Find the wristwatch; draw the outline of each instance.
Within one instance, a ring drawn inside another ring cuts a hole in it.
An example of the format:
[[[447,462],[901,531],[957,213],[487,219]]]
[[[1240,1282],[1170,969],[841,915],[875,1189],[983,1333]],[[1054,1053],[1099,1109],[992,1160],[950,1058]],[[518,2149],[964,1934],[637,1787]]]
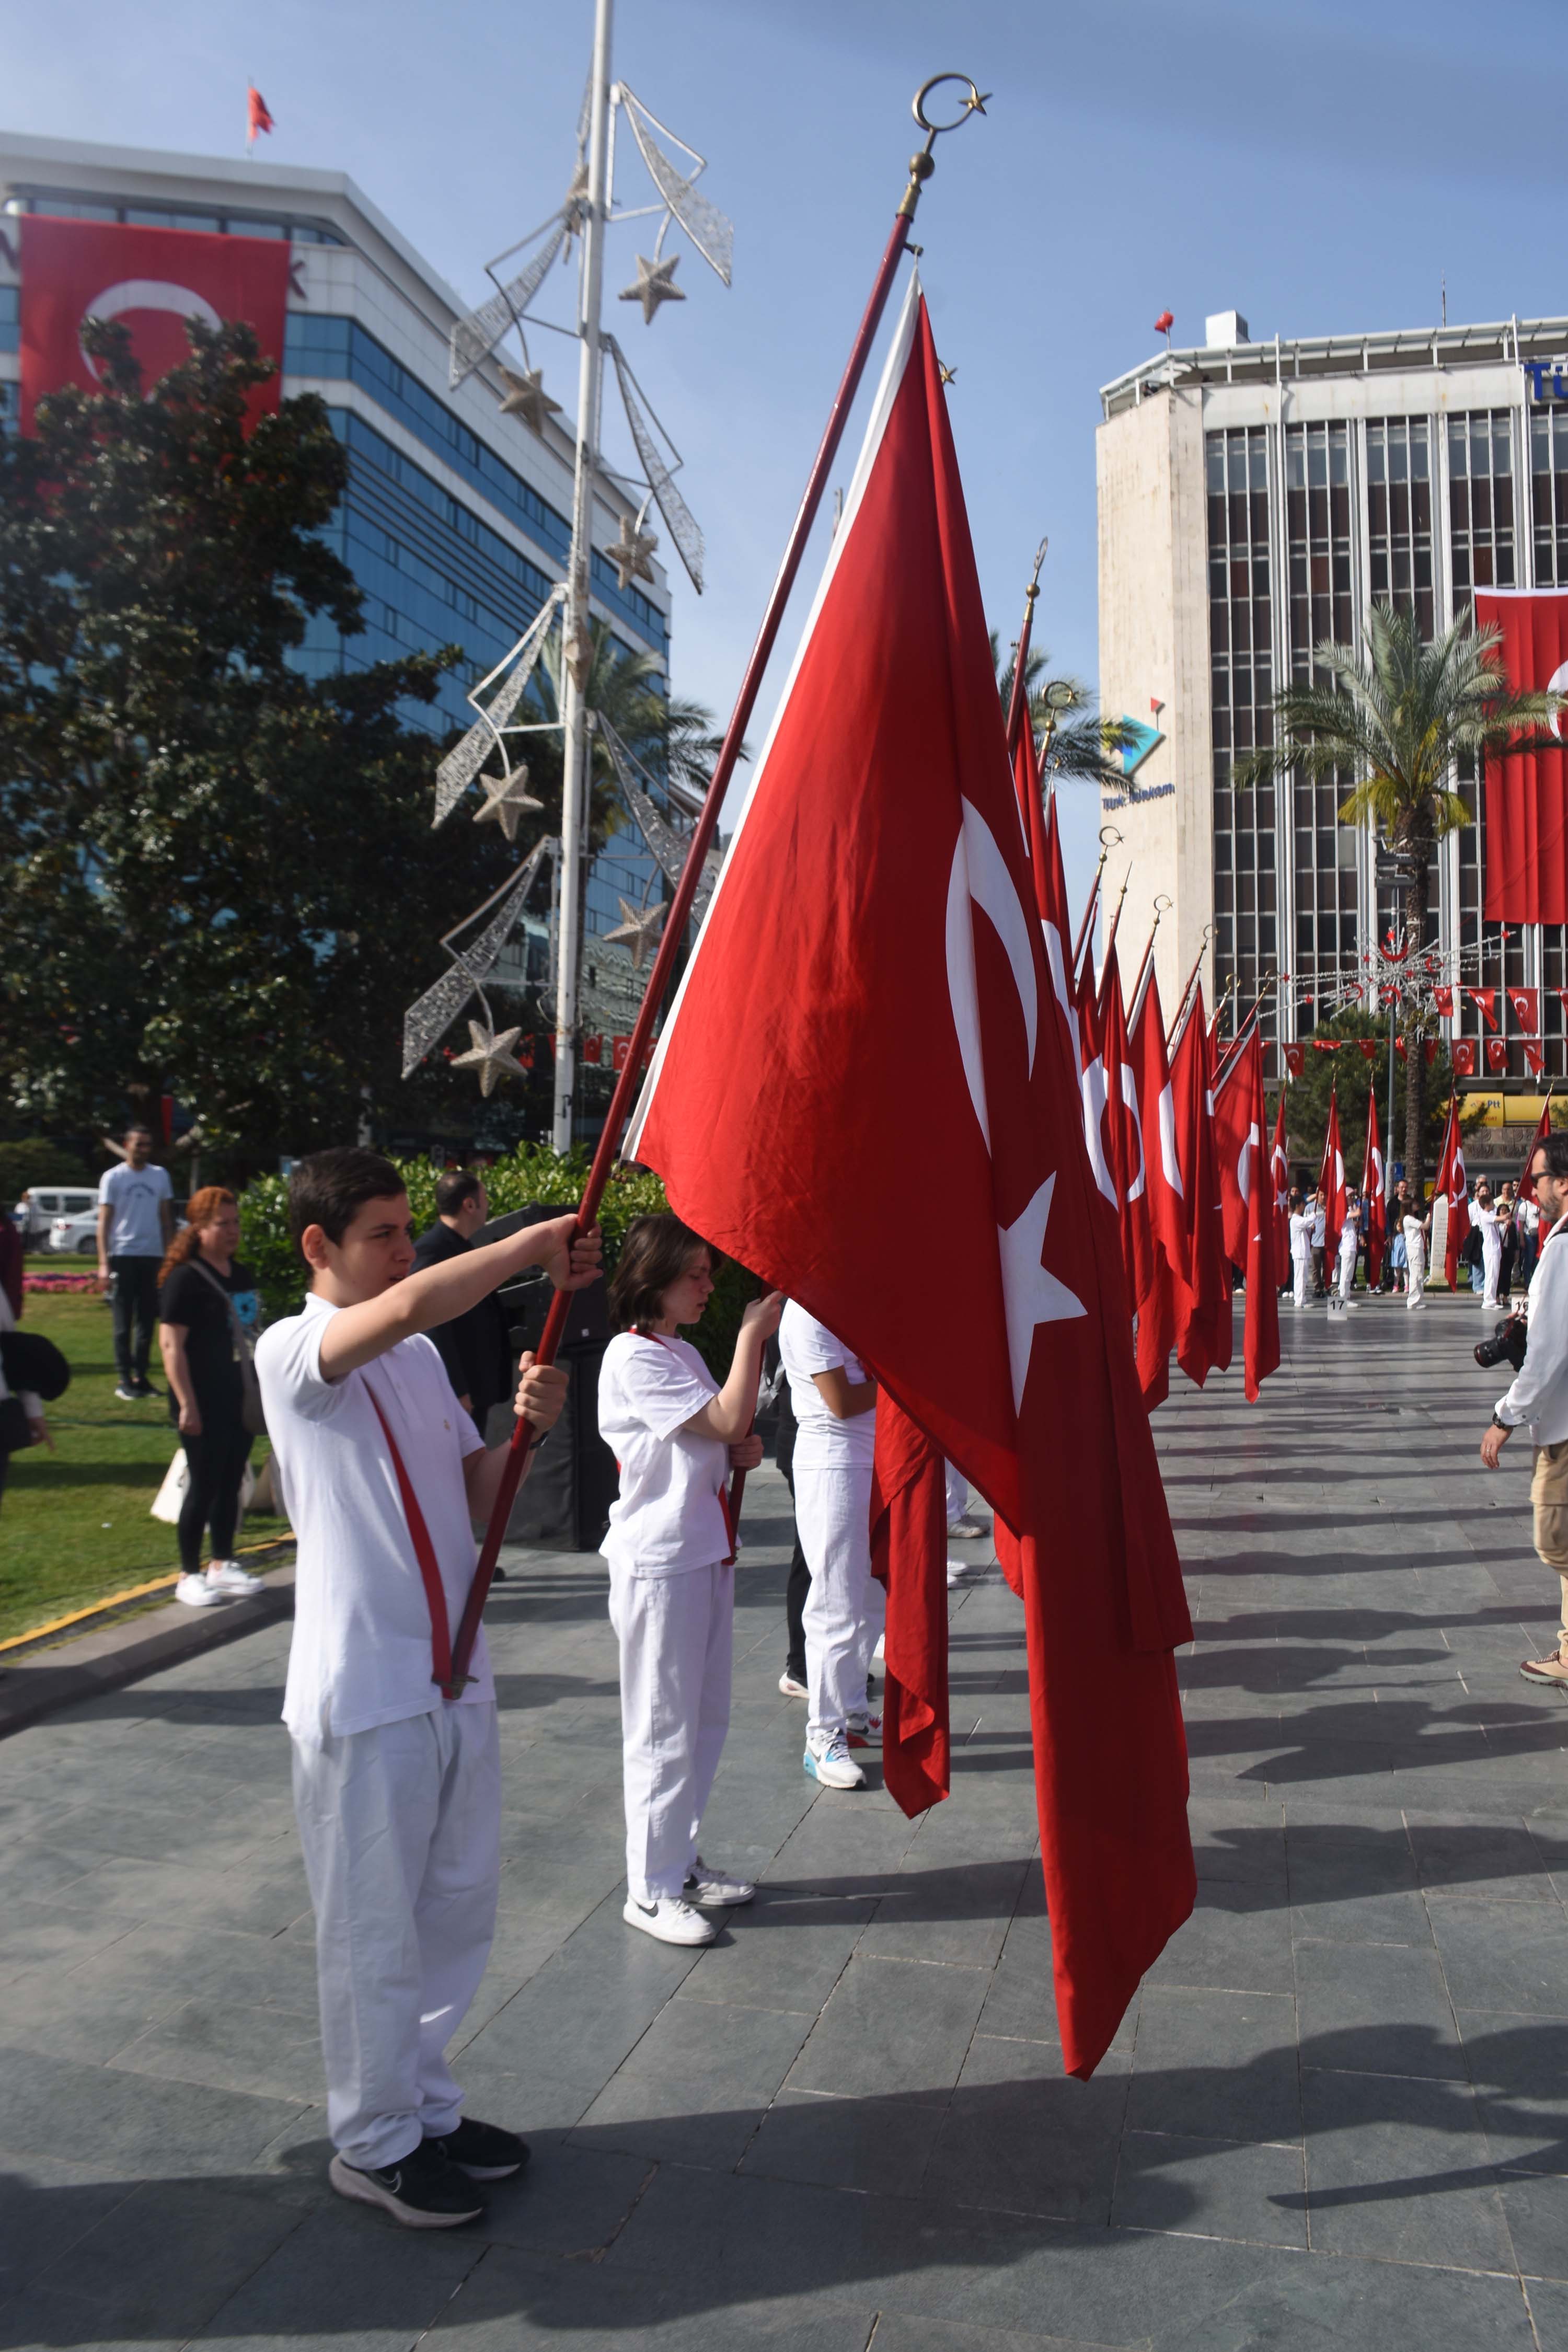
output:
[[[1494,1408],[1491,1417],[1491,1425],[1507,1433],[1511,1433],[1515,1425],[1508,1423],[1502,1420]]]

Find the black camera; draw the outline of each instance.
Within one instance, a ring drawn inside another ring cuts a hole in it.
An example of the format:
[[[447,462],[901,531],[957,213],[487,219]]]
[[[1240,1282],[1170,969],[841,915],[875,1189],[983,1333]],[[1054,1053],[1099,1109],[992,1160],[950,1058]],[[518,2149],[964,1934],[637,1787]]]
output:
[[[1523,1315],[1512,1315],[1496,1324],[1492,1338],[1476,1345],[1473,1352],[1478,1367],[1490,1369],[1505,1361],[1517,1372],[1524,1365],[1527,1345],[1527,1323]]]

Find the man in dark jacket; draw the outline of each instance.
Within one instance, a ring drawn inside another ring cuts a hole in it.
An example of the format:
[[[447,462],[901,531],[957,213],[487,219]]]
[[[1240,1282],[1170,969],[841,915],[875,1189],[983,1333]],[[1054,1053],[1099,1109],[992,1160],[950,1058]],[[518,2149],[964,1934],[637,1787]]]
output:
[[[429,1332],[444,1361],[454,1390],[483,1436],[491,1407],[510,1398],[513,1384],[508,1315],[498,1293],[491,1293],[466,1313]],[[474,1171],[455,1170],[443,1172],[435,1189],[438,1220],[417,1240],[415,1255],[416,1270],[466,1254],[489,1213],[482,1179]]]

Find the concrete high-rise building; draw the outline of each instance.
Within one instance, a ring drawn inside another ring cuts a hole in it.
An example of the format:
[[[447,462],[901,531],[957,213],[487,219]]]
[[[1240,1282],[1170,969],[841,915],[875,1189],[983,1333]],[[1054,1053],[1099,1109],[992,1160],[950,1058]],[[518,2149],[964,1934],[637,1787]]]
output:
[[[1129,932],[1158,891],[1175,902],[1158,936],[1162,991],[1179,987],[1212,925],[1205,977],[1211,1003],[1233,975],[1245,1005],[1276,970],[1291,976],[1265,1027],[1276,1075],[1281,1044],[1311,1030],[1317,1001],[1356,974],[1360,955],[1397,921],[1394,886],[1378,878],[1372,833],[1341,826],[1336,811],[1351,786],[1294,779],[1261,793],[1232,791],[1230,758],[1251,745],[1277,683],[1310,677],[1313,647],[1324,639],[1354,642],[1375,599],[1412,607],[1428,635],[1468,608],[1474,588],[1568,586],[1568,319],[1254,342],[1234,310],[1210,319],[1204,347],[1163,352],[1104,388],[1098,443],[1101,709],[1156,730],[1160,740],[1104,803],[1104,821],[1122,834],[1105,871],[1113,893],[1130,869]],[[1539,986],[1546,1068],[1568,1072],[1563,1001],[1551,992],[1568,986],[1568,930],[1482,925],[1485,814],[1440,843],[1434,856],[1431,936],[1465,985]],[[1463,998],[1446,1034],[1478,1036],[1479,1012]],[[1477,778],[1459,773],[1453,786],[1477,812]],[[1521,1045],[1510,1044],[1508,1076],[1527,1076]]]

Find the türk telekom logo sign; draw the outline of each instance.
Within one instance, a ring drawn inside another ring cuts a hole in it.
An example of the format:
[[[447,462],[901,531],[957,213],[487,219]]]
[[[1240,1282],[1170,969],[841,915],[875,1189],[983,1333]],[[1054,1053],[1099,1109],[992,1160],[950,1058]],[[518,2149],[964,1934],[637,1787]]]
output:
[[[289,255],[286,241],[70,220],[35,215],[21,219],[21,425],[31,433],[38,400],[67,386],[97,389],[98,374],[82,341],[88,319],[113,320],[126,327],[148,386],[189,357],[185,320],[195,317],[210,327],[242,320],[254,329],[262,351],[282,365]],[[250,422],[279,405],[279,381],[277,375],[249,396]]]

